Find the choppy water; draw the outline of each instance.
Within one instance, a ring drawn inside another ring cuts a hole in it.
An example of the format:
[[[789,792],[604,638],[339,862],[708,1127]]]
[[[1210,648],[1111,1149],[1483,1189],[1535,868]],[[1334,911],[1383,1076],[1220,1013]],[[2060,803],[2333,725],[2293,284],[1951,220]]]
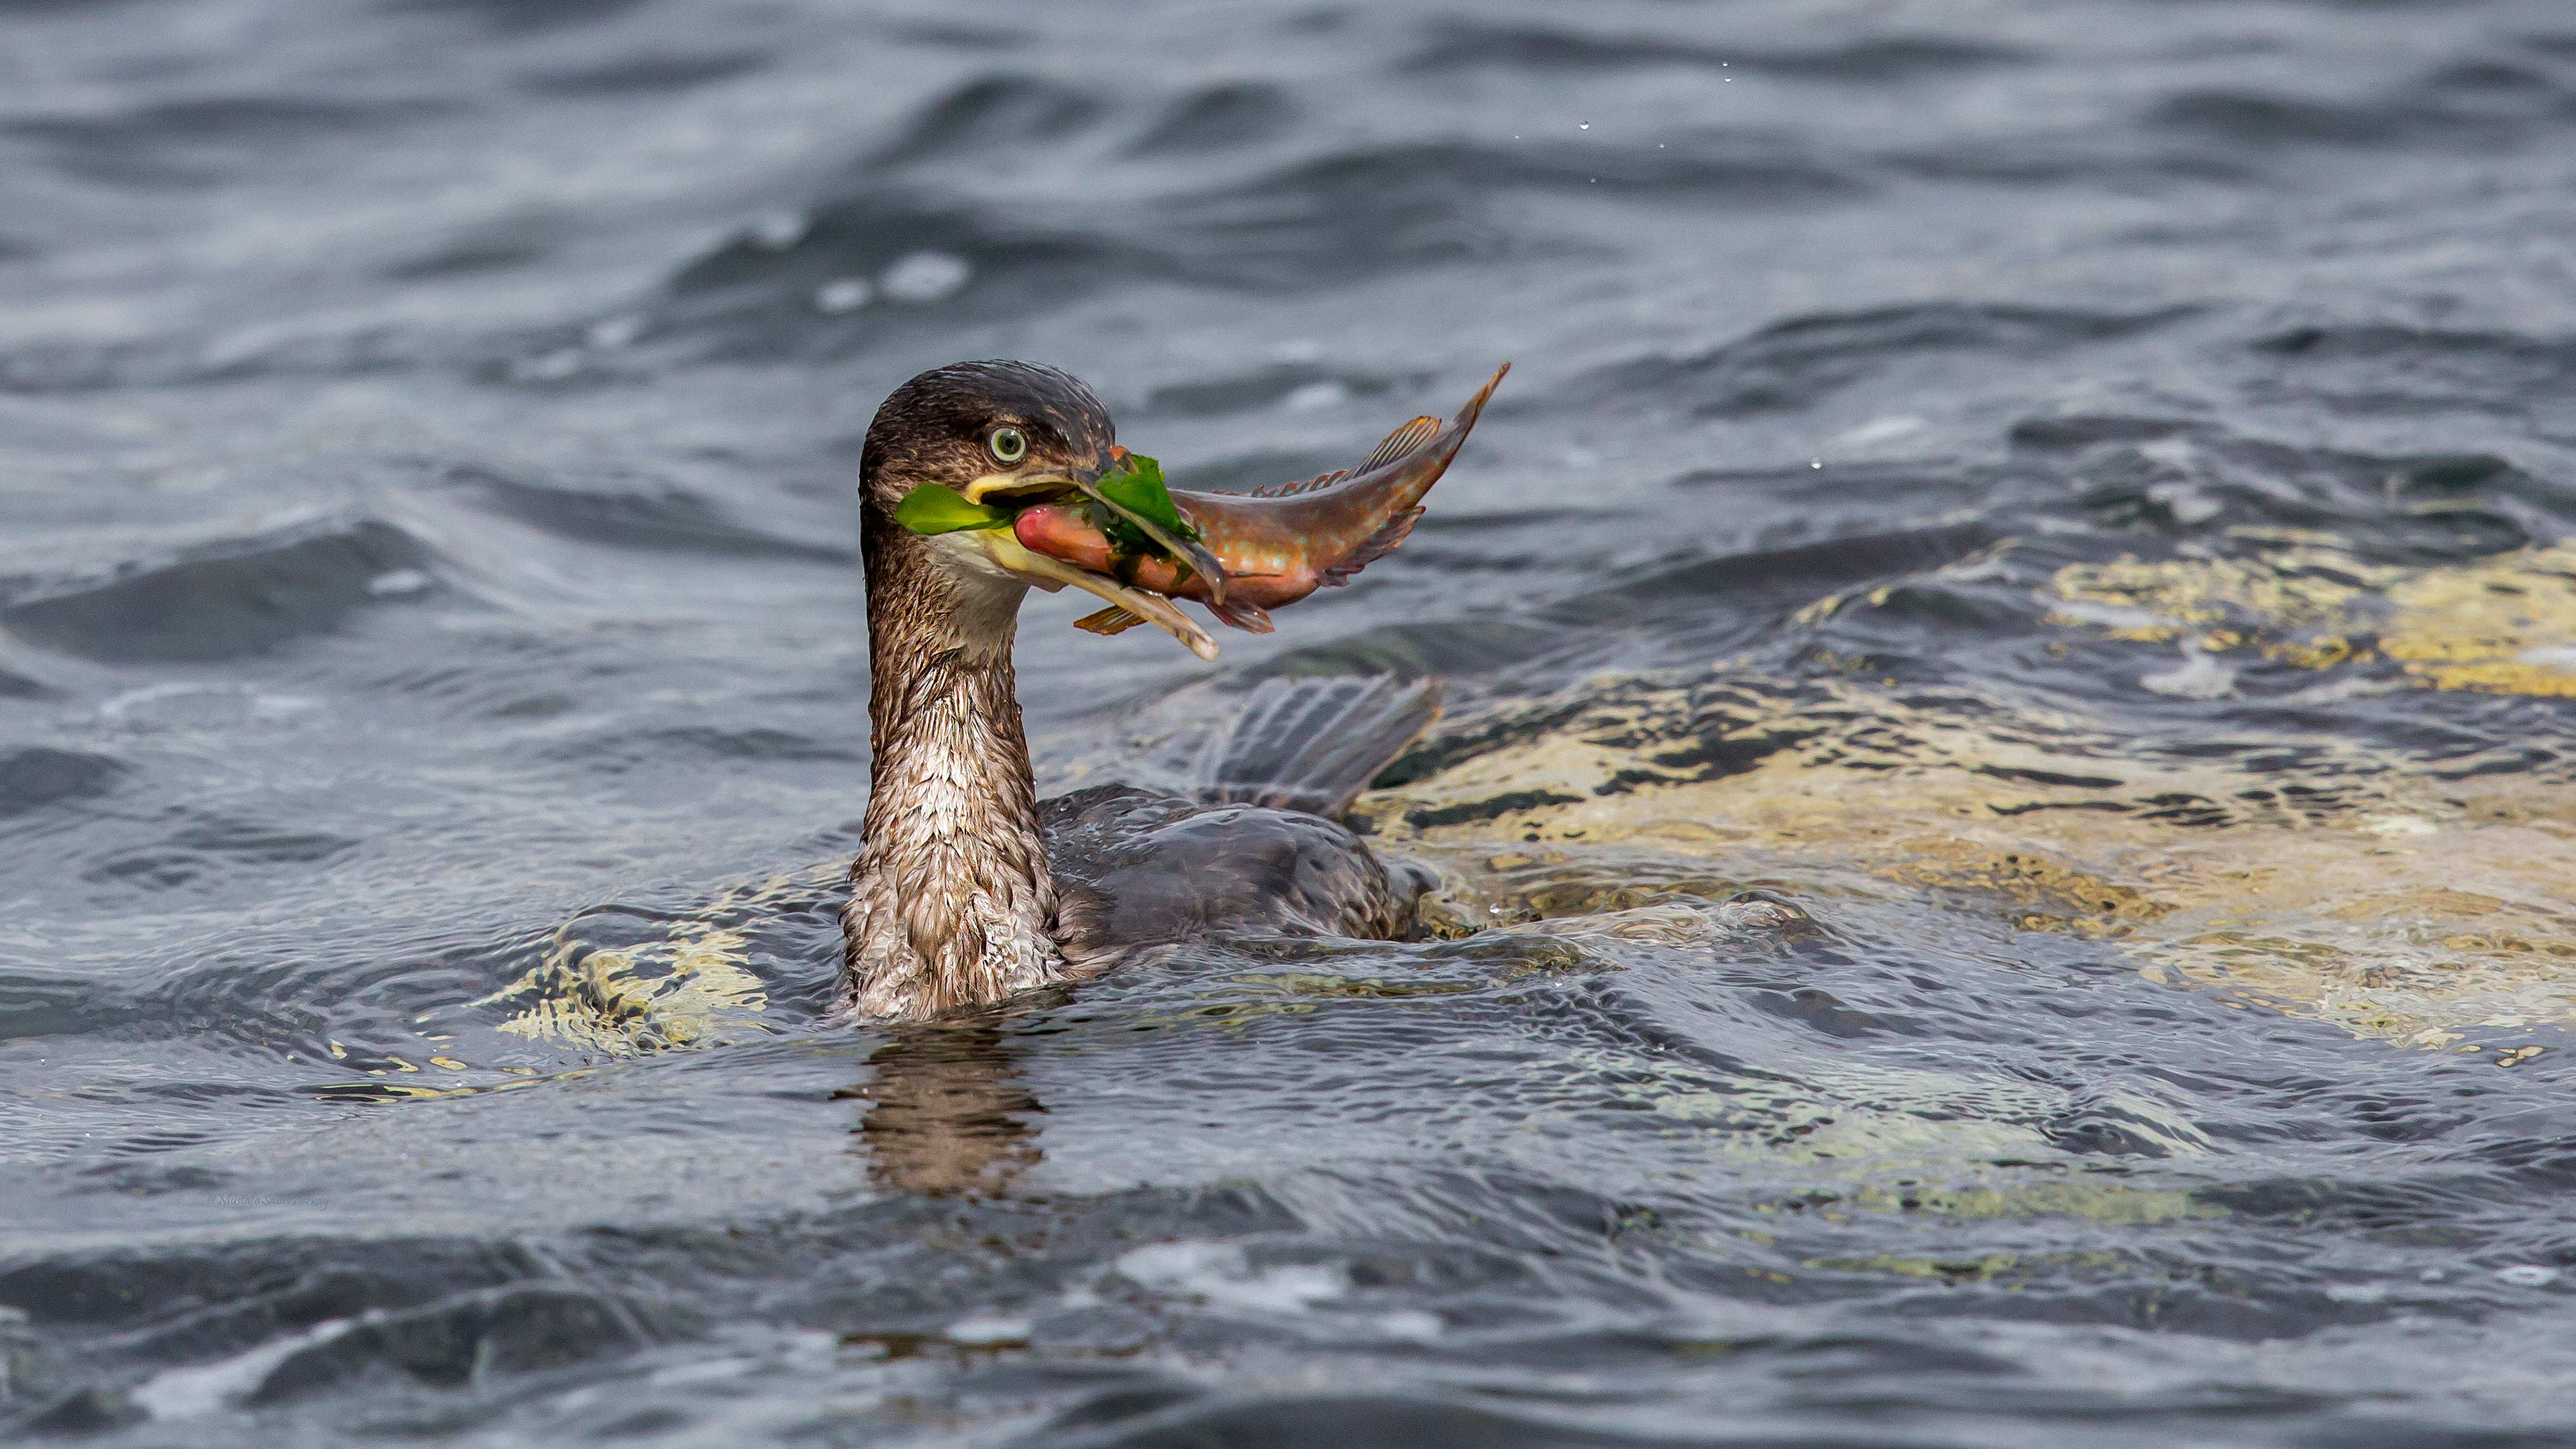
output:
[[[112,1443],[2453,1444],[2561,1441],[2576,1418],[2576,913],[2576,189],[2576,19],[2559,0],[1176,6],[517,0],[10,4],[0,20],[0,1435],[98,1433]],[[1387,847],[1442,868],[1454,939],[1403,946],[1222,940],[973,1030],[894,1036],[827,1029],[836,880],[864,803],[863,649],[850,477],[875,400],[920,366],[995,354],[1070,366],[1185,483],[1247,485],[1337,465],[1511,358],[1510,384],[1406,550],[1205,669],[1157,634],[1077,635],[1078,599],[1031,605],[1020,667],[1047,782],[1162,779],[1267,674],[1388,668],[1452,680],[1452,714],[1362,805]],[[1790,940],[1710,940],[1671,904],[1752,888],[1804,904],[1820,926]]]

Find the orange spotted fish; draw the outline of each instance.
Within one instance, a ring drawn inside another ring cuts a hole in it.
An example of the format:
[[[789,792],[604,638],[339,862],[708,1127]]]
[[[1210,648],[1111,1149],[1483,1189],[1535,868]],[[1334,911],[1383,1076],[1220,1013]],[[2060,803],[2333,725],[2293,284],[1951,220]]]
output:
[[[1198,600],[1226,624],[1255,633],[1272,632],[1268,610],[1299,601],[1321,587],[1344,585],[1367,565],[1401,544],[1425,510],[1420,501],[1453,460],[1509,366],[1508,362],[1445,424],[1432,416],[1417,417],[1395,430],[1358,467],[1239,495],[1171,489],[1172,500],[1199,534],[1199,543],[1221,570],[1218,578],[1159,555],[1120,552],[1094,520],[1091,506],[1079,498],[1022,508],[1011,525],[1021,547],[1154,594]],[[1113,605],[1076,622],[1091,632],[1113,635],[1146,620],[1126,607]]]

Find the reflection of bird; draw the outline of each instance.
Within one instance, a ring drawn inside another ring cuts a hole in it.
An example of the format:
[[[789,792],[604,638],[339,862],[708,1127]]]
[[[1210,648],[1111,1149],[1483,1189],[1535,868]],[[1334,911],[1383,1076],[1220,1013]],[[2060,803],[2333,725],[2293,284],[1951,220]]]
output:
[[[858,1132],[870,1151],[869,1171],[882,1186],[894,1191],[937,1195],[987,1196],[997,1194],[1040,1158],[1033,1118],[1043,1110],[1014,1067],[1000,1029],[988,1020],[960,1024],[904,1028],[871,1055],[872,1083],[844,1094],[870,1100]]]
[[[1015,689],[1012,648],[1025,589],[1074,584],[1184,637],[1206,637],[1165,599],[1055,553],[1050,537],[983,528],[924,537],[895,521],[896,505],[921,484],[945,484],[971,501],[1062,506],[1119,461],[1107,412],[1083,384],[1050,368],[993,361],[936,369],[906,382],[881,405],[864,442],[860,480],[871,657],[872,784],[845,922],[848,1005],[863,1017],[920,1018],[1105,969],[1145,948],[1228,927],[1388,939],[1409,927],[1421,882],[1386,870],[1334,817],[1437,713],[1433,691],[1358,680],[1268,691],[1237,725],[1208,789],[1194,799],[1110,786],[1038,804]],[[1473,420],[1492,384],[1451,424],[1409,422],[1356,476],[1268,497],[1182,494],[1181,507],[1216,552],[1198,552],[1207,593],[1240,566],[1252,577],[1284,559],[1313,586],[1340,581],[1397,542]],[[1310,495],[1337,510],[1330,530],[1315,528]]]

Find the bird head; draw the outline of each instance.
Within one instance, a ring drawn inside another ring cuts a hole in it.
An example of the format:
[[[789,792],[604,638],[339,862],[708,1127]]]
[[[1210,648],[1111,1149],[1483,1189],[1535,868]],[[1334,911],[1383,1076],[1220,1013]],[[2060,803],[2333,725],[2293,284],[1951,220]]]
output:
[[[946,586],[952,625],[960,634],[1001,636],[1028,586],[1054,591],[1069,584],[1125,608],[1171,633],[1203,658],[1216,657],[1214,641],[1161,595],[1132,588],[1112,576],[1024,548],[1008,527],[967,527],[924,537],[896,519],[898,508],[923,485],[939,485],[970,505],[996,510],[1097,494],[1099,479],[1125,461],[1109,413],[1086,385],[1060,370],[1012,360],[958,363],[918,374],[891,393],[874,416],[862,450],[860,486],[872,574],[880,555],[918,561]],[[1212,557],[1203,565],[1222,577]]]

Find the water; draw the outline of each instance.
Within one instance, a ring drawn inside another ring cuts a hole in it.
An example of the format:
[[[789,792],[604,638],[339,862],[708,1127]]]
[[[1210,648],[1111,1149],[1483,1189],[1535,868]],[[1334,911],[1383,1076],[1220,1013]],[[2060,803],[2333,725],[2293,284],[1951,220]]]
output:
[[[1175,6],[13,0],[0,32],[0,1433],[129,1443],[2470,1444],[2561,1442],[2576,1414],[2576,1067],[2576,752],[2576,22],[2554,1]],[[1385,849],[1440,868],[1451,939],[1396,946],[1226,938],[971,1029],[903,1036],[828,1028],[837,884],[865,798],[864,649],[850,480],[875,401],[921,366],[1003,354],[1071,367],[1185,484],[1243,486],[1340,466],[1510,358],[1513,377],[1406,549],[1205,667],[1150,630],[1103,641],[1067,627],[1089,600],[1039,599],[1023,622],[1022,683],[1046,785],[1164,780],[1265,676],[1372,669],[1448,677],[1451,714],[1361,805]],[[1679,904],[1752,888],[1800,903],[1818,926],[1789,938],[1710,937]]]

